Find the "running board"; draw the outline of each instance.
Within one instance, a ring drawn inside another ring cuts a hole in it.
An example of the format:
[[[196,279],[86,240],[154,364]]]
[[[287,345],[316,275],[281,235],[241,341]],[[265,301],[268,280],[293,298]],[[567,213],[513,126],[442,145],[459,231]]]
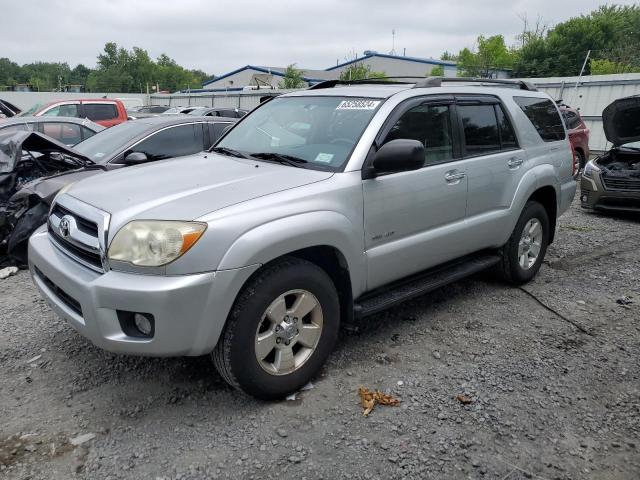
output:
[[[466,257],[458,261],[428,270],[399,282],[396,282],[385,287],[381,287],[365,295],[354,302],[354,319],[359,319],[383,311],[400,303],[424,294],[493,266],[500,262],[501,257],[494,254],[483,254],[470,257]]]

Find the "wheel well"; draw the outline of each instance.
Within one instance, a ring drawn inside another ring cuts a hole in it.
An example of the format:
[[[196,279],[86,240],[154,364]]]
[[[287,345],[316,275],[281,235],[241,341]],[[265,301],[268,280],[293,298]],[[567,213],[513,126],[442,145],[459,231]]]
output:
[[[352,289],[348,266],[345,258],[339,250],[330,246],[318,246],[310,247],[288,253],[287,256],[291,256],[306,260],[315,264],[324,270],[329,276],[334,283],[339,297],[342,323],[350,323],[353,316],[353,302]]]
[[[529,197],[529,201],[536,201],[541,204],[542,204],[546,211],[550,222],[550,227],[549,245],[553,242],[555,236],[557,213],[557,201],[556,192],[554,188],[550,186],[546,186],[537,190]]]

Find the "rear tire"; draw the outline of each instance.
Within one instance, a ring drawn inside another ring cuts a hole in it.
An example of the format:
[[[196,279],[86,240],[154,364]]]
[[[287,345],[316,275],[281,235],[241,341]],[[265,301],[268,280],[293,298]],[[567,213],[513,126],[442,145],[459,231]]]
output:
[[[508,283],[518,285],[526,283],[533,279],[539,270],[547,250],[550,233],[550,222],[545,208],[539,203],[535,201],[529,201],[525,206],[517,223],[508,241],[502,248],[502,259],[498,266],[498,271],[502,279]]]
[[[214,365],[223,378],[232,386],[258,398],[268,400],[279,399],[298,390],[317,374],[332,350],[338,335],[340,319],[338,295],[331,279],[323,269],[308,261],[292,257],[285,257],[264,267],[241,291],[229,315],[223,332],[212,354]]]

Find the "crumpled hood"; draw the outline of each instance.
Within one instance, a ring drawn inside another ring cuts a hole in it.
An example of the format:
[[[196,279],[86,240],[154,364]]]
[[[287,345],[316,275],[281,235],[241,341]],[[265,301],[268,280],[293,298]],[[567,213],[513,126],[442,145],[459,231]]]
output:
[[[615,100],[603,110],[602,114],[603,126],[606,137],[614,146],[619,146],[631,142],[640,141],[640,96],[632,96]]]
[[[19,132],[0,133],[0,173],[11,173],[21,160],[25,151],[43,153],[57,152],[75,157],[85,163],[93,163],[90,159],[71,148],[57,141],[38,132],[18,131]],[[69,167],[71,162],[61,159],[59,164]],[[81,165],[75,165],[76,168]]]
[[[209,153],[201,154],[116,170],[92,177],[73,185],[67,192],[71,196],[112,214],[112,222],[117,224],[135,218],[177,220],[193,220],[213,211],[262,196],[320,181],[331,177],[332,173],[235,158]]]

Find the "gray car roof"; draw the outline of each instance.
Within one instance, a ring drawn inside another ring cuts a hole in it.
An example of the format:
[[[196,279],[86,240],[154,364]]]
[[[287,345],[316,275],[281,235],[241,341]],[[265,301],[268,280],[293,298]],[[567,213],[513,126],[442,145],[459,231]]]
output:
[[[139,124],[144,124],[149,125],[150,128],[155,128],[159,126],[168,126],[177,125],[185,123],[191,123],[195,121],[214,122],[237,122],[238,118],[228,117],[213,117],[181,115],[160,115],[156,116],[138,118],[130,121]]]
[[[25,116],[23,117],[16,117],[0,120],[0,129],[6,126],[13,125],[18,125],[28,123],[58,123],[62,122],[67,123],[71,123],[84,126],[95,132],[103,131],[105,127],[85,118],[55,116]]]

